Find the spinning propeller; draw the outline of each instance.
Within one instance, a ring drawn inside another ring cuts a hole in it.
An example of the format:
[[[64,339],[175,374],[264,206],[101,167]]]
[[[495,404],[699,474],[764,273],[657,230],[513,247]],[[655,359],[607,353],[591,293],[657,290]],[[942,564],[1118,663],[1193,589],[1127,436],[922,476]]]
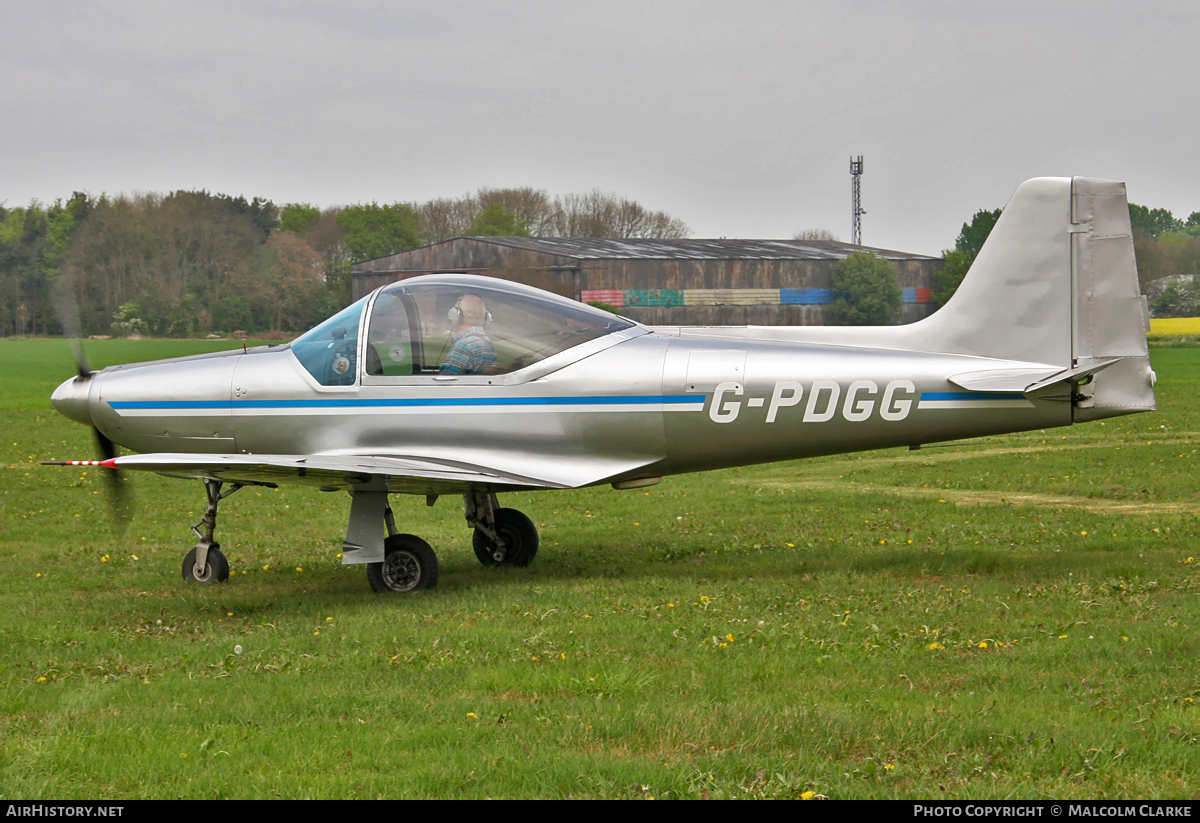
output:
[[[55,313],[65,336],[70,343],[77,367],[77,376],[71,384],[77,391],[68,396],[62,396],[57,390],[52,400],[56,407],[68,417],[91,426],[101,460],[79,461],[43,461],[48,465],[85,465],[102,467],[114,524],[120,529],[132,514],[132,500],[127,484],[110,461],[117,456],[117,445],[93,423],[87,405],[87,384],[96,373],[92,368],[81,343],[79,314],[72,279],[69,275],[59,278],[52,292],[52,302]]]

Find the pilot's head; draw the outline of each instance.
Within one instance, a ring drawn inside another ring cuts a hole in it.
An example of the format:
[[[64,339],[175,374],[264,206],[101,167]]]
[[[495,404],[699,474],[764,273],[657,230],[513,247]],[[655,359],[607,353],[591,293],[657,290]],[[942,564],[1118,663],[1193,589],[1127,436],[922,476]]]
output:
[[[484,326],[487,318],[487,311],[484,301],[476,295],[469,294],[462,296],[451,311],[451,319],[456,331],[473,326]]]

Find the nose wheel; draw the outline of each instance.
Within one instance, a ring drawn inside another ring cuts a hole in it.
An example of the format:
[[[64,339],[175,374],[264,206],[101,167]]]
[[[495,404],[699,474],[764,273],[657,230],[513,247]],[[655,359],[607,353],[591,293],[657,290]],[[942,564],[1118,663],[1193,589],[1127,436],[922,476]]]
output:
[[[182,573],[185,581],[193,583],[209,584],[215,582],[225,582],[230,577],[230,569],[228,561],[224,554],[220,551],[219,544],[213,543],[206,547],[206,554],[203,563],[199,562],[199,551],[202,546],[198,546],[187,553],[183,562]]]
[[[234,484],[229,491],[221,493],[222,482],[205,478],[205,488],[208,501],[204,516],[192,529],[200,541],[185,557],[182,569],[183,578],[186,582],[207,584],[227,581],[230,575],[229,562],[220,549],[220,544],[214,540],[218,505],[220,501],[242,488],[243,484]]]

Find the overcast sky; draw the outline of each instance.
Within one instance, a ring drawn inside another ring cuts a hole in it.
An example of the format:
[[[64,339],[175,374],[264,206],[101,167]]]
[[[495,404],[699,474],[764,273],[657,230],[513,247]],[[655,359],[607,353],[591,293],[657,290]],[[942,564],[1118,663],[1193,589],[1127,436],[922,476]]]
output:
[[[1189,2],[829,2],[467,2],[28,2],[0,1],[0,202],[11,207],[87,191],[93,194],[194,188],[324,206],[357,202],[417,201],[490,187],[533,186],[557,194],[604,188],[686,221],[695,237],[780,238],[806,228],[826,228],[850,240],[850,155],[865,155],[863,240],[870,245],[937,255],[977,209],[1002,206],[1020,181],[1040,175],[1078,175],[1127,180],[1132,201],[1185,215],[1200,208],[1200,95],[1196,83],[1200,4]]]

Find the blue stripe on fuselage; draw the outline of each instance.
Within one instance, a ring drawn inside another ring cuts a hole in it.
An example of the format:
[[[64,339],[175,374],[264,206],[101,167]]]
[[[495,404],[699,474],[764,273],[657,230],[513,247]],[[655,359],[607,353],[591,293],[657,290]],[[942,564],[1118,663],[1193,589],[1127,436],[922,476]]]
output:
[[[1023,393],[1015,392],[923,392],[919,399],[923,401],[964,400],[1022,400],[1027,399]]]
[[[414,398],[400,399],[326,398],[295,400],[182,401],[108,401],[114,410],[137,409],[149,410],[158,409],[235,410],[239,408],[254,409],[419,407],[456,406],[514,406],[625,405],[655,403],[660,404],[679,404],[703,402],[704,398],[693,395],[673,395],[669,396],[547,397],[467,398]]]

